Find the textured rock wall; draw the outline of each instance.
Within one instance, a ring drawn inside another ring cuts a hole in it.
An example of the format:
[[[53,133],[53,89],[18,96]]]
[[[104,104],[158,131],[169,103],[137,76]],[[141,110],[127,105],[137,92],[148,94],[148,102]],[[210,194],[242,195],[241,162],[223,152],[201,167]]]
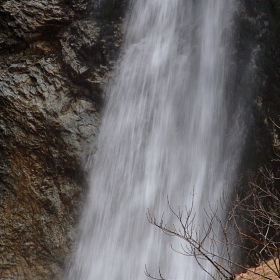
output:
[[[280,43],[279,39],[280,29],[280,2],[276,0],[238,0],[239,4],[239,8],[236,14],[236,27],[235,31],[236,41],[234,60],[236,64],[237,74],[233,81],[235,85],[235,95],[244,97],[242,106],[246,109],[246,115],[244,122],[245,130],[247,130],[246,142],[240,167],[240,178],[238,192],[238,200],[248,194],[248,182],[253,182],[263,187],[268,180],[272,180],[267,184],[271,186],[273,176],[279,178],[280,174],[279,161],[275,152],[280,156],[278,135],[280,130],[275,126],[280,124],[279,111],[280,113]],[[243,239],[243,245],[253,250],[240,250],[235,254],[235,258],[243,265],[253,266],[257,265],[254,251],[255,245],[248,239]],[[254,235],[255,228],[246,221],[241,218],[238,222],[242,232],[259,239],[260,235]],[[274,180],[274,186],[280,190],[280,180]],[[253,203],[247,198],[247,203]],[[266,229],[264,235],[269,234]],[[267,196],[266,201],[270,200]]]
[[[87,183],[84,165],[87,157],[95,151],[94,145],[100,121],[100,111],[104,97],[103,89],[118,55],[122,34],[122,15],[126,4],[124,0],[0,0],[0,183],[0,279],[61,279],[67,257],[71,252],[75,236],[75,228],[80,211]],[[236,52],[232,54],[238,70],[237,75],[229,83],[235,84],[234,91],[228,94],[247,95],[244,102],[249,107],[247,116],[249,120],[247,144],[244,155],[242,169],[257,170],[260,166],[269,164],[277,174],[278,163],[269,161],[273,153],[272,147],[274,126],[270,119],[279,125],[280,91],[279,67],[280,63],[280,5],[277,0],[238,0],[241,6],[236,14]],[[251,71],[247,65],[256,71]]]
[[[66,258],[70,254],[75,238],[75,228],[80,211],[86,184],[86,172],[83,168],[85,160],[95,149],[94,145],[100,121],[100,110],[104,96],[103,90],[108,74],[112,68],[117,57],[122,35],[122,23],[120,19],[123,1],[103,1],[101,6],[98,1],[78,0],[74,1],[58,0],[7,0],[0,3],[0,171],[0,279],[61,279]]]
[[[239,0],[239,9],[236,16],[238,24],[237,32],[236,53],[236,58],[238,65],[237,85],[241,85],[242,89],[237,89],[237,91],[248,96],[244,105],[247,111],[248,132],[248,136],[241,167],[244,175],[249,168],[256,175],[260,169],[269,168],[278,178],[279,170],[279,162],[271,160],[275,157],[275,150],[273,146],[275,134],[277,136],[278,130],[274,123],[279,125],[280,121],[279,115],[280,109],[280,36],[280,3],[276,0]],[[245,175],[244,186],[247,180]]]

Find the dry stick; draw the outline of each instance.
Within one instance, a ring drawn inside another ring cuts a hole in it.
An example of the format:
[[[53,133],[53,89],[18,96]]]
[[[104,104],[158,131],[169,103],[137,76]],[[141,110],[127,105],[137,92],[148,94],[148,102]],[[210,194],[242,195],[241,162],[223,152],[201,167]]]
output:
[[[233,276],[232,274],[233,273],[228,270],[221,264],[215,261],[213,262],[216,264],[224,270],[230,275]]]
[[[239,234],[249,239],[255,243],[257,243],[267,247],[267,248],[271,249],[275,251],[277,251],[277,248],[270,246],[269,246],[262,242],[248,235],[241,232],[239,232]]]

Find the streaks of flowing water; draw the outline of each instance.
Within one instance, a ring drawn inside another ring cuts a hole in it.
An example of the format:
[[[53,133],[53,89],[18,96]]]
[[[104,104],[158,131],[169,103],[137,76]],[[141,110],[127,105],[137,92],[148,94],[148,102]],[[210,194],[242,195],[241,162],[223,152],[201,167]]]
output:
[[[207,278],[196,265],[194,260],[185,258],[173,252],[169,246],[170,241],[175,243],[147,222],[146,215],[147,208],[160,217],[161,212],[165,211],[166,220],[172,220],[168,213],[166,200],[167,194],[173,206],[190,204],[192,199],[191,192],[195,187],[194,208],[199,223],[203,216],[202,210],[209,200],[216,201],[224,190],[231,187],[232,181],[231,177],[237,166],[242,130],[234,126],[229,130],[226,103],[225,81],[229,74],[228,57],[227,59],[230,22],[233,10],[233,0],[137,0],[128,19],[126,41],[123,54],[115,77],[108,90],[108,98],[98,140],[98,151],[95,155],[91,180],[91,186],[80,227],[81,235],[74,261],[68,273],[68,279],[77,280],[108,280],[145,279],[144,268],[146,263],[151,273],[156,273],[159,265],[166,276],[173,279],[202,279]]]

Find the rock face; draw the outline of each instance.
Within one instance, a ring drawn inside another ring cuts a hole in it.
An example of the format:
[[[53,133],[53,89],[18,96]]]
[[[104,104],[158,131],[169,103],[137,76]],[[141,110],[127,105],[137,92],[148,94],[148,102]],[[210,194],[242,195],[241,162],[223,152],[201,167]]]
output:
[[[236,29],[236,57],[238,73],[235,81],[237,93],[246,95],[244,107],[247,108],[247,121],[249,121],[247,142],[243,156],[241,168],[244,175],[249,170],[256,174],[265,166],[269,170],[278,178],[279,172],[279,166],[278,161],[271,161],[275,156],[275,148],[273,144],[278,137],[279,131],[275,125],[279,125],[280,121],[279,117],[280,101],[280,74],[279,70],[280,64],[280,43],[279,38],[280,27],[279,23],[280,17],[280,5],[279,1],[273,0],[265,1],[239,0],[239,8],[235,18],[238,25]],[[246,179],[241,183],[245,183]]]
[[[107,77],[117,58],[122,36],[122,23],[120,19],[123,1],[106,1],[100,6],[98,1],[79,0],[75,1],[57,0],[8,0],[0,2],[0,158],[0,279],[61,279],[66,258],[70,253],[75,239],[75,228],[80,211],[87,182],[86,171],[83,167],[87,157],[94,152],[94,145],[100,121],[100,110],[104,96],[103,90]],[[114,4],[114,13],[108,13]]]
[[[76,237],[75,229],[80,212],[87,184],[87,171],[84,165],[87,159],[95,150],[94,144],[100,122],[100,113],[104,96],[103,90],[109,75],[117,59],[122,37],[122,23],[121,18],[127,5],[125,0],[0,0],[0,192],[0,279],[12,279],[16,280],[31,279],[62,279],[64,266],[71,251]],[[248,107],[254,107],[248,113],[251,124],[247,147],[244,156],[242,168],[252,167],[252,160],[257,163],[255,169],[264,164],[270,163],[274,170],[278,170],[277,163],[272,164],[269,159],[273,153],[271,147],[275,127],[270,118],[279,125],[280,87],[279,77],[280,53],[279,31],[280,5],[277,0],[258,1],[254,0],[239,0],[240,7],[237,13],[236,43],[237,69],[241,69],[231,82],[236,85],[234,93],[229,94],[247,94]],[[255,70],[254,83],[247,83],[250,79],[244,65],[251,65]]]

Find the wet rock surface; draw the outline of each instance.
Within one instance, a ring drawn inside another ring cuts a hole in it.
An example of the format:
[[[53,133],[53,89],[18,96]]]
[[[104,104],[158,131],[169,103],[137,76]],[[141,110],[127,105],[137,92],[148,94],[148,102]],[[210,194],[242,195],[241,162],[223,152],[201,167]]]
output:
[[[247,130],[246,148],[243,154],[241,169],[243,169],[243,173],[249,170],[256,174],[265,166],[275,174],[278,178],[279,170],[278,163],[271,159],[275,158],[275,150],[273,144],[275,140],[275,132],[278,133],[275,124],[278,125],[280,121],[279,117],[280,99],[279,67],[280,63],[280,44],[279,37],[280,27],[279,23],[280,17],[280,2],[275,0],[265,1],[239,0],[239,8],[236,14],[236,22],[238,22],[236,30],[236,48],[237,74],[235,82],[237,86],[236,93],[246,95],[244,107],[246,108],[248,125]],[[248,176],[244,175],[245,182]]]
[[[71,253],[76,236],[75,230],[87,184],[87,172],[84,167],[86,161],[95,151],[94,145],[100,122],[100,111],[104,97],[104,86],[118,56],[122,35],[122,23],[121,19],[110,20],[100,17],[105,6],[98,6],[99,1],[65,1],[59,0],[33,1],[25,0],[21,1],[9,0],[0,2],[0,179],[0,279],[62,279],[67,256]]]
[[[0,279],[62,279],[64,266],[72,250],[76,235],[76,226],[87,185],[87,171],[84,165],[86,161],[95,151],[95,141],[101,119],[101,110],[104,98],[104,88],[117,59],[122,39],[122,22],[120,18],[129,3],[125,0],[12,0],[0,0],[0,183]],[[230,81],[236,84],[235,95],[248,94],[248,108],[253,104],[253,109],[247,112],[252,127],[248,129],[247,150],[244,154],[243,165],[244,170],[252,166],[252,160],[256,163],[255,170],[260,166],[269,163],[277,172],[278,168],[277,162],[270,162],[275,125],[269,119],[279,125],[280,87],[279,80],[280,50],[279,34],[280,4],[274,0],[265,1],[239,0],[240,7],[236,15],[236,22],[240,22],[236,28],[236,50],[238,75]],[[245,66],[249,65],[256,70],[253,85],[245,81],[252,81]]]

